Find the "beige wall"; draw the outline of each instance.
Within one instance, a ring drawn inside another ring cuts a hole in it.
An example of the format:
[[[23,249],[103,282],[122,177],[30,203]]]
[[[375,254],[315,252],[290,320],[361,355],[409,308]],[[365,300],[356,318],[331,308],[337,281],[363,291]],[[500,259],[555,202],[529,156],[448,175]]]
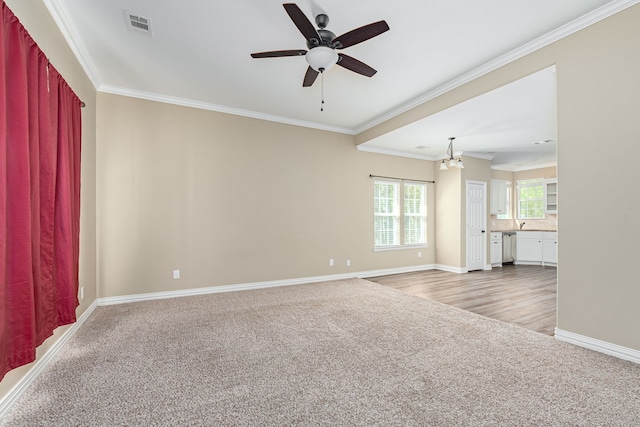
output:
[[[437,168],[436,191],[435,210],[436,208],[436,263],[439,265],[460,269],[466,264],[466,260],[461,257],[461,244],[464,232],[461,227],[463,212],[463,204],[462,169],[452,168],[442,171]],[[464,162],[468,160],[465,157]]]
[[[513,172],[513,178],[514,186],[516,181],[531,179],[539,178],[548,179],[557,177],[556,167],[548,167],[544,168],[532,169],[520,171]]]
[[[433,245],[434,219],[430,214],[428,232],[431,245],[417,258],[417,249],[373,253],[373,181],[368,174],[426,180],[433,180],[435,162],[358,152],[351,136],[101,93],[98,99],[98,126],[99,296],[104,297],[355,272],[433,263],[435,258]],[[429,183],[429,214],[434,209],[433,187]],[[175,281],[172,277],[172,269],[180,269],[182,277]],[[329,267],[329,258],[335,259],[335,267]]]
[[[83,111],[81,198],[80,273],[80,286],[85,287],[85,296],[77,310],[78,317],[84,312],[96,298],[96,218],[95,203],[96,199],[95,188],[95,107],[96,91],[66,43],[43,3],[39,0],[5,0],[5,2],[18,18],[32,37],[76,93],[87,104]],[[10,371],[0,383],[0,399],[5,396],[17,382],[26,375],[33,364]],[[68,327],[61,327],[38,348],[37,355],[39,359],[54,344]]]
[[[497,170],[492,170],[491,173],[491,179],[503,180],[508,181],[514,181],[514,172],[509,171]]]
[[[636,217],[640,209],[640,198],[631,196],[628,190],[638,179],[632,167],[609,168],[606,174],[600,173],[608,159],[599,154],[595,147],[615,147],[604,151],[613,154],[621,153],[626,159],[640,156],[640,129],[637,125],[637,106],[640,102],[640,25],[640,5],[634,5],[626,10],[526,56],[369,130],[357,136],[357,143],[362,143],[374,137],[555,64],[557,72],[558,110],[558,177],[560,193],[558,260],[558,328],[640,351],[640,334],[636,331],[640,321],[640,289],[635,264],[640,224]]]
[[[564,40],[561,47],[565,53],[558,61],[558,111],[559,261],[558,324],[563,329],[640,350],[640,305],[640,289],[637,269],[640,201],[633,190],[639,178],[634,167],[609,167],[610,156],[604,157],[597,148],[605,147],[604,152],[613,156],[619,154],[625,159],[636,159],[640,154],[640,128],[638,124],[638,109],[640,96],[640,4],[629,9]]]

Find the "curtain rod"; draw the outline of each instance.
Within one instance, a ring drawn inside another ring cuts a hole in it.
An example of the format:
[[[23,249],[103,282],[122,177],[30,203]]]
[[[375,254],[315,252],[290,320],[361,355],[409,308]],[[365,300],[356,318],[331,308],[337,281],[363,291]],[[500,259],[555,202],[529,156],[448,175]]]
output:
[[[380,178],[396,180],[405,181],[421,182],[430,183],[435,183],[435,181],[424,180],[408,179],[391,177],[383,176],[379,176],[370,174],[369,177],[372,178]]]

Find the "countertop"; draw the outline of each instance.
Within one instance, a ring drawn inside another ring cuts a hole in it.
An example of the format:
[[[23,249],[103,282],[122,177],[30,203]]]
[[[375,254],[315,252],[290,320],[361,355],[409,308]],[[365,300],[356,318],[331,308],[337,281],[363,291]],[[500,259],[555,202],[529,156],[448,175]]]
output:
[[[520,230],[496,230],[491,232],[501,232],[504,234],[514,233],[518,231],[527,232],[557,232],[557,230],[551,230],[533,229],[524,229]]]

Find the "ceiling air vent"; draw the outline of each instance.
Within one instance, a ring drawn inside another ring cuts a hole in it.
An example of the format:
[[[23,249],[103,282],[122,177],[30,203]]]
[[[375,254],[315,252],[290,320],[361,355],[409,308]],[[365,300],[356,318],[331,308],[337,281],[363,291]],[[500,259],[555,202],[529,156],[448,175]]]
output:
[[[130,12],[125,10],[124,12],[127,28],[131,31],[148,35],[150,37],[152,36],[151,27],[151,20],[142,16]]]

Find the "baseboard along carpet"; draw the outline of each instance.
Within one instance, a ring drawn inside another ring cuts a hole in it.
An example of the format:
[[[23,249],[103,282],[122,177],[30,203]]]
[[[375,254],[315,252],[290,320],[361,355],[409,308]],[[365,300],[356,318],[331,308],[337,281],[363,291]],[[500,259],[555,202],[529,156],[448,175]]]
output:
[[[323,425],[438,426],[471,425],[538,426],[549,425],[640,426],[640,365],[557,341],[552,337],[410,295],[358,278],[329,282],[132,303],[98,308],[0,421],[0,426],[112,426]]]

